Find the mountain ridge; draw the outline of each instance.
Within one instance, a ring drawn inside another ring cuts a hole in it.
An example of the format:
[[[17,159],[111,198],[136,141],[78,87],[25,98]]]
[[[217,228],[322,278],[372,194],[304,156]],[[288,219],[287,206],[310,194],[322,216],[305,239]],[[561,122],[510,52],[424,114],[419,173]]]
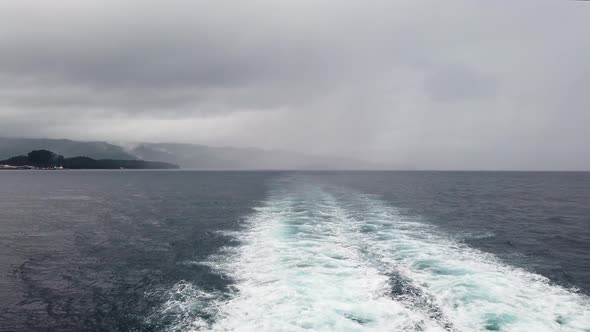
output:
[[[53,151],[65,157],[85,156],[96,159],[119,159],[126,160],[135,159],[163,161],[178,165],[184,169],[219,170],[284,170],[291,169],[295,170],[350,169],[384,169],[378,165],[349,158],[328,157],[309,155],[301,153],[278,150],[266,150],[258,148],[220,147],[186,143],[116,143],[100,141],[79,141],[67,139],[23,138],[0,138],[0,160],[9,158],[13,156],[25,154],[30,151],[44,149]]]

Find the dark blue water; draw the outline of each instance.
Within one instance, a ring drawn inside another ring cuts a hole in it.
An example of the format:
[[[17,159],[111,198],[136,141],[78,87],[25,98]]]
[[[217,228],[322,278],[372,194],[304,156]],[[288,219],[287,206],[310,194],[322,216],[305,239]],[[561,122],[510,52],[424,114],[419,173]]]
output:
[[[590,331],[590,173],[382,172],[311,172],[67,171],[0,172],[0,331],[44,330],[59,331],[83,330],[136,331],[188,330],[352,331],[393,329],[411,331]]]

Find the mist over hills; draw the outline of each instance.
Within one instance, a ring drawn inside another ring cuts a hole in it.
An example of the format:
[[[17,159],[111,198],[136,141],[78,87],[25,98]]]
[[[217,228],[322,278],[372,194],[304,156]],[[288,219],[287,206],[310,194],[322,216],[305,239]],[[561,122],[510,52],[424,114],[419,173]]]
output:
[[[83,156],[98,159],[137,159],[169,162],[186,169],[252,170],[263,169],[299,169],[303,170],[326,169],[380,169],[378,165],[353,159],[315,156],[286,151],[266,150],[251,148],[215,147],[193,144],[171,143],[158,143],[118,144],[96,141],[87,142],[64,139],[0,138],[0,160],[27,153],[32,150],[46,149],[67,157]]]

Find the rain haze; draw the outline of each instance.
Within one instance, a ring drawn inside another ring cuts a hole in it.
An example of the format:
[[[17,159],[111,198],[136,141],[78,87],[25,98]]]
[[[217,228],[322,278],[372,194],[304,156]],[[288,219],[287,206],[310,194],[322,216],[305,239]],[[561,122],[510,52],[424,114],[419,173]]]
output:
[[[394,169],[590,170],[590,156],[588,152],[590,109],[590,2],[557,0],[513,1],[338,1],[276,0],[272,1],[104,0],[3,0],[0,4],[0,136],[129,142],[174,142],[235,147],[252,147],[366,161]]]

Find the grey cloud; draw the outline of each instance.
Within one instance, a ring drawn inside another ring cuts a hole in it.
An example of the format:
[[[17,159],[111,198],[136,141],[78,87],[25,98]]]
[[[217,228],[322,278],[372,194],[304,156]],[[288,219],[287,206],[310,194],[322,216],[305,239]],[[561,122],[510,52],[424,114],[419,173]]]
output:
[[[499,84],[497,80],[493,79],[464,66],[458,65],[450,66],[438,68],[429,74],[425,82],[425,89],[430,96],[436,101],[453,101],[477,98],[489,98],[495,96],[499,88]]]
[[[218,145],[254,146],[358,157],[386,163],[392,167],[453,168],[529,168],[536,166],[539,144],[547,146],[547,168],[590,167],[590,161],[582,157],[588,137],[587,128],[590,42],[582,32],[590,29],[590,7],[587,3],[562,1],[425,1],[286,1],[172,0],[166,2],[147,0],[64,0],[57,2],[26,0],[0,1],[0,136],[47,136],[79,139],[177,141]],[[523,161],[510,161],[522,155]]]

